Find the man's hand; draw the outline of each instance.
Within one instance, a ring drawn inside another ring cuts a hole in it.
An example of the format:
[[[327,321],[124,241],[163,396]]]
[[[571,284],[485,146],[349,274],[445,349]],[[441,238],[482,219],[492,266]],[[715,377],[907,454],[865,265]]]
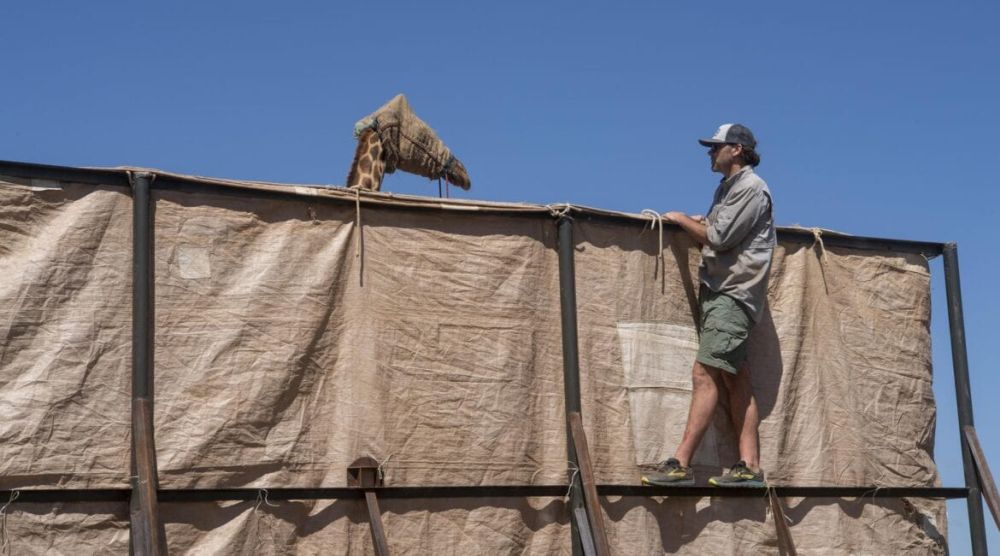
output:
[[[689,217],[685,213],[678,211],[671,211],[663,214],[663,219],[670,223],[676,224],[680,226],[697,242],[701,244],[707,243],[706,220],[704,216],[698,215]]]
[[[669,211],[671,212],[664,213],[663,217],[667,222],[672,223],[679,224],[680,220],[680,217],[684,217],[686,215],[682,212],[678,211]]]

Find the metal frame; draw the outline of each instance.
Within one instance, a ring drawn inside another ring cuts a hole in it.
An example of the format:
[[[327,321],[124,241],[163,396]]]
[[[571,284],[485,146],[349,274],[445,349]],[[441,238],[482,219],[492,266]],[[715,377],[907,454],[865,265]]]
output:
[[[120,502],[129,503],[134,554],[166,554],[166,540],[158,509],[159,503],[257,499],[262,489],[158,489],[153,424],[153,212],[151,193],[154,177],[158,187],[197,191],[234,191],[232,187],[185,178],[122,170],[75,168],[0,160],[0,175],[41,180],[132,187],[134,224],[133,320],[132,489],[18,489],[18,502]],[[966,486],[961,488],[773,487],[772,494],[779,497],[894,498],[900,497],[967,498],[973,554],[987,554],[980,479],[969,438],[975,438],[956,245],[825,233],[824,246],[937,255],[943,254],[947,301]],[[374,486],[339,488],[286,488],[266,489],[271,500],[314,499],[367,499],[370,510],[378,513],[376,495],[381,498],[564,497],[568,486],[574,555],[592,551],[605,554],[607,543],[597,496],[662,496],[723,497],[760,496],[759,491],[702,487],[669,488],[632,485],[599,485],[571,469],[570,485],[384,487]],[[575,469],[590,468],[581,416],[575,289],[573,217],[638,222],[625,216],[568,207],[557,219],[558,234],[568,458]],[[815,238],[810,230],[780,229],[781,241],[812,243]],[[268,197],[298,197],[294,192],[255,190],[254,195]],[[338,198],[310,197],[311,201],[346,202]],[[529,215],[551,219],[552,215],[535,213]],[[13,491],[0,491],[0,497],[9,496]],[[574,518],[585,513],[583,521]]]

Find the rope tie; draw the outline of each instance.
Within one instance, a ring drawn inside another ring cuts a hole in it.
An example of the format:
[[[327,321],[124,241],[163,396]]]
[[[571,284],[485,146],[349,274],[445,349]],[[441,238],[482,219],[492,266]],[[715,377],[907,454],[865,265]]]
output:
[[[268,499],[268,492],[266,488],[261,488],[258,490],[256,502],[254,508],[255,512],[260,508],[262,504],[271,507],[278,507],[278,505],[270,503]]]
[[[572,473],[570,477],[568,489],[565,495],[566,498],[569,498],[575,485],[575,481],[580,471],[579,467],[571,461],[566,461],[572,470]]]
[[[650,217],[650,230],[658,227],[658,249],[656,263],[654,266],[654,280],[657,276],[658,271],[661,283],[661,294],[665,293],[665,264],[663,244],[663,216],[659,213],[650,209],[643,209],[641,212],[642,215]]]
[[[1,507],[0,508],[0,536],[3,536],[0,540],[0,554],[10,554],[10,540],[7,528],[7,519],[8,517],[7,510],[19,497],[21,493],[17,490],[12,490],[8,502]]]
[[[564,204],[550,204],[545,206],[553,217],[558,219],[566,216],[570,213],[572,209],[572,205],[566,203]]]
[[[811,230],[814,240],[813,245],[814,249],[818,244],[819,250],[819,257],[822,258],[825,253],[825,246],[823,242],[822,237],[823,232],[821,228],[813,227]]]
[[[821,276],[823,280],[825,293],[829,294],[829,290],[827,280],[825,274],[825,246],[822,239],[822,229],[814,227],[811,230],[814,240],[812,247],[815,248],[818,246],[818,254],[817,256],[820,264]]]
[[[355,218],[355,227],[357,232],[355,236],[356,240],[356,251],[355,256],[359,261],[359,285],[363,287],[364,257],[363,256],[364,247],[363,232],[363,225],[361,212],[360,193],[360,188],[355,188],[356,211]]]
[[[385,473],[384,471],[385,467],[393,455],[391,452],[385,459],[380,462],[377,468],[377,477],[379,481],[384,481]]]

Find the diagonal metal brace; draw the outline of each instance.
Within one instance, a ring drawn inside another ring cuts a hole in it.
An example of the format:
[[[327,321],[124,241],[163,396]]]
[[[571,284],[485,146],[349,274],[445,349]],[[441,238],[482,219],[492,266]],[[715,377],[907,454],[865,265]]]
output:
[[[967,440],[969,448],[972,454],[975,465],[976,471],[979,477],[983,495],[991,512],[998,529],[1000,529],[1000,497],[998,494],[997,488],[978,439],[974,426],[969,425],[963,427],[963,431]]]
[[[356,487],[364,490],[366,504],[374,548],[377,556],[386,556],[390,554],[375,490],[383,485],[383,480],[379,473],[379,463],[370,457],[362,457],[355,460],[347,469],[347,483],[349,487]]]
[[[578,479],[581,483],[584,496],[584,506],[588,518],[591,540],[584,539],[584,545],[592,544],[597,556],[611,556],[595,481],[592,464],[589,454],[589,449],[580,412],[569,412],[569,421],[573,442],[576,452],[579,475]],[[581,537],[585,531],[580,529]]]

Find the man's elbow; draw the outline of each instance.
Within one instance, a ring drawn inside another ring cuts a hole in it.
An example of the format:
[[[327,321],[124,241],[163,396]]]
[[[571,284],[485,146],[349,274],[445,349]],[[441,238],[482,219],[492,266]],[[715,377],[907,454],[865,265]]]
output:
[[[728,249],[731,247],[726,240],[726,238],[710,227],[706,230],[705,239],[706,239],[705,244],[713,250],[716,251],[723,251]]]

